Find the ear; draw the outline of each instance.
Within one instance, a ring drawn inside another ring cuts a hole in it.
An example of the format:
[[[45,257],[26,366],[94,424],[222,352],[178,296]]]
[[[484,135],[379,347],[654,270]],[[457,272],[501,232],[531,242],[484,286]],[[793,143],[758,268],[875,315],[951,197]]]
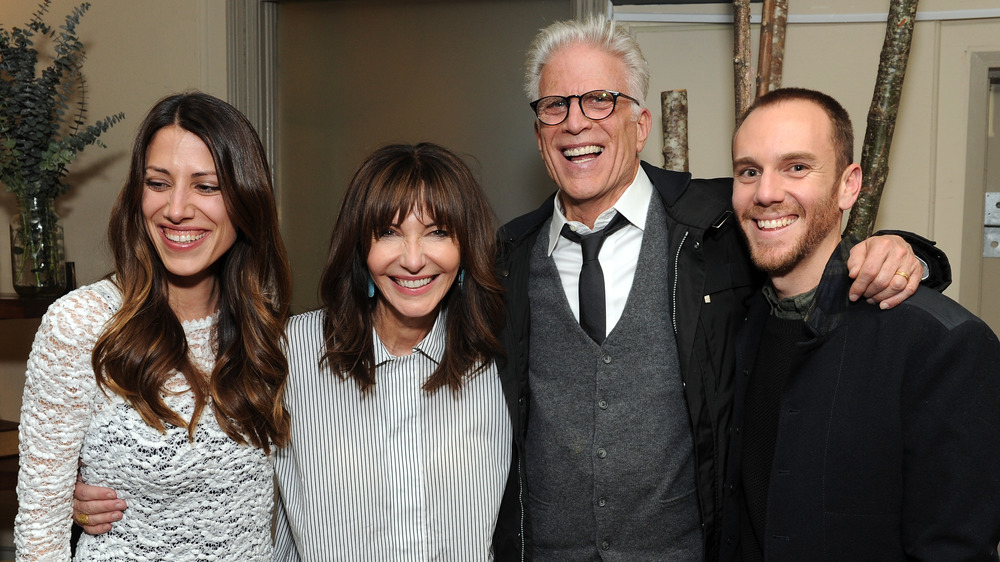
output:
[[[842,211],[849,210],[857,200],[862,183],[862,172],[859,164],[853,163],[847,167],[842,176],[839,189],[839,206]]]
[[[539,152],[544,154],[543,145],[543,141],[540,132],[540,123],[538,119],[534,119],[534,130],[539,151]]]
[[[636,120],[637,128],[637,136],[636,153],[641,152],[648,139],[652,124],[652,118],[651,113],[647,108],[643,107]]]

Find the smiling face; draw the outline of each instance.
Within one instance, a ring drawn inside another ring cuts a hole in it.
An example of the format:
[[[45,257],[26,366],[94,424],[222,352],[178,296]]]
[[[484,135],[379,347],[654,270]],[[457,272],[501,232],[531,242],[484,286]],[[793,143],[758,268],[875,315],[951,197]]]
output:
[[[441,302],[451,287],[458,273],[461,261],[459,242],[434,221],[425,210],[412,211],[400,222],[399,216],[374,239],[367,258],[368,269],[380,295],[374,316],[376,329],[383,338],[401,329],[416,329],[425,333],[431,329]]]
[[[175,125],[159,129],[148,146],[145,157],[146,166],[142,200],[142,210],[149,236],[168,274],[168,282],[172,289],[182,287],[188,288],[214,281],[214,265],[233,245],[236,239],[236,230],[230,219],[220,188],[214,160],[207,146],[199,137]]]
[[[830,255],[839,243],[842,211],[850,208],[857,196],[861,181],[860,166],[852,164],[839,171],[831,131],[831,123],[825,112],[815,103],[802,100],[789,100],[756,109],[747,116],[733,139],[734,190],[733,204],[756,265],[770,274],[778,293],[784,298],[808,291],[818,284]]]
[[[569,115],[560,125],[549,126],[536,121],[535,128],[538,146],[549,174],[559,187],[561,200],[566,210],[567,218],[592,226],[598,215],[612,206],[635,178],[639,165],[638,155],[648,138],[652,115],[644,108],[636,115],[634,102],[620,97],[613,113],[605,119],[594,122],[583,115],[575,97],[570,104]],[[640,93],[627,91],[624,63],[617,57],[597,48],[582,44],[573,44],[556,51],[542,69],[539,84],[539,97],[577,95],[596,90],[613,90],[638,98]]]

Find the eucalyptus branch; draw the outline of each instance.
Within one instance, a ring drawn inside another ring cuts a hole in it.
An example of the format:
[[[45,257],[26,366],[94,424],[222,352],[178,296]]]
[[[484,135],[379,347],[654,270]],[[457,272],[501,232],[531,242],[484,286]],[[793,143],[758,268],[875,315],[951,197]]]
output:
[[[86,127],[86,88],[81,68],[85,59],[84,46],[76,32],[80,20],[90,7],[88,2],[82,3],[71,11],[57,30],[45,23],[44,18],[50,8],[51,0],[43,0],[24,27],[0,28],[0,181],[20,199],[27,197],[55,197],[67,190],[60,180],[68,173],[67,167],[87,145],[104,146],[97,138],[125,117],[119,113],[104,118]],[[43,39],[51,42],[54,53],[50,65],[37,72],[39,55],[35,42]],[[69,112],[69,106],[79,96],[76,112]]]

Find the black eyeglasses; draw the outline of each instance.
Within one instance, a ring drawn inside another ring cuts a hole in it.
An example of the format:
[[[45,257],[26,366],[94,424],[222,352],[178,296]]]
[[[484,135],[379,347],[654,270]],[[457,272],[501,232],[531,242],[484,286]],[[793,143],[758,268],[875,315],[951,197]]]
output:
[[[608,117],[614,112],[618,98],[622,97],[640,105],[638,100],[620,92],[604,90],[595,90],[580,95],[562,96],[547,96],[530,103],[531,107],[535,113],[538,120],[547,125],[559,125],[568,117],[571,100],[576,98],[584,116],[594,121],[602,120]]]

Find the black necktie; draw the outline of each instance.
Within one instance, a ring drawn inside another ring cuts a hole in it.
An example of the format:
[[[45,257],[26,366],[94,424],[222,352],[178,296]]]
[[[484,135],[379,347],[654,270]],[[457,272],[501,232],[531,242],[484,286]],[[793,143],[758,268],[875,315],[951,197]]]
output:
[[[598,258],[602,244],[607,236],[630,223],[617,211],[615,216],[602,230],[586,235],[581,235],[571,229],[569,224],[564,224],[560,235],[581,245],[583,260],[579,280],[579,301],[580,323],[585,332],[600,345],[606,339],[606,311],[605,288],[603,272]]]

